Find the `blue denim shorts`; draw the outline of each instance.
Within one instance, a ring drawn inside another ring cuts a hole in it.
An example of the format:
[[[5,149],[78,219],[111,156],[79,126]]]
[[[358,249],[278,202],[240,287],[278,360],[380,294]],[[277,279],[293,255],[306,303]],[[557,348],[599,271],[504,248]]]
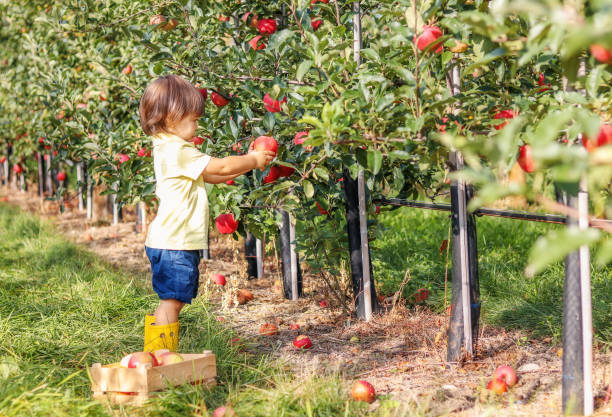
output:
[[[158,295],[160,299],[175,299],[190,304],[192,299],[196,297],[199,285],[199,271],[198,267],[201,256],[199,250],[173,250],[152,248],[145,246],[146,253],[151,264],[153,289]]]

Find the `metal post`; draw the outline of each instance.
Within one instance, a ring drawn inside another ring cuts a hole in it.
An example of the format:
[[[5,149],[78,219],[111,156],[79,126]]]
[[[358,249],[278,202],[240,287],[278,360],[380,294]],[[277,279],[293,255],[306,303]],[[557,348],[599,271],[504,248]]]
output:
[[[25,192],[27,188],[25,178],[25,176],[23,172],[21,172],[19,176],[20,190],[23,194]]]
[[[207,248],[202,251],[202,259],[205,260],[209,260],[211,259],[210,250],[210,234],[207,228],[207,238],[206,236],[207,244]]]
[[[84,174],[84,166],[83,162],[79,162],[76,164],[77,180],[77,194],[78,206],[78,210],[82,212],[84,209],[84,198],[83,194]]]
[[[282,222],[280,230],[280,246],[282,270],[284,295],[286,299],[296,300],[303,295],[302,275],[299,263],[299,259],[295,250],[295,231],[292,232],[292,228],[291,219],[289,213],[283,210],[279,210],[282,218]]]

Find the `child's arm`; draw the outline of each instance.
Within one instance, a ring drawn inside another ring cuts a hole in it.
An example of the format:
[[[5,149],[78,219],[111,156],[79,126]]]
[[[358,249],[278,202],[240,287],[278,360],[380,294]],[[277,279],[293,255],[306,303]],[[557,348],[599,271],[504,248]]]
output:
[[[223,183],[229,180],[231,180],[241,175],[242,174],[224,175],[225,176],[209,174],[205,170],[202,175],[204,182],[212,184],[218,184]]]
[[[237,156],[230,156],[223,158],[216,158],[212,157],[206,168],[203,170],[202,175],[210,174],[214,176],[237,176],[256,168],[262,170],[274,159],[276,153],[269,151],[251,151],[247,155]]]

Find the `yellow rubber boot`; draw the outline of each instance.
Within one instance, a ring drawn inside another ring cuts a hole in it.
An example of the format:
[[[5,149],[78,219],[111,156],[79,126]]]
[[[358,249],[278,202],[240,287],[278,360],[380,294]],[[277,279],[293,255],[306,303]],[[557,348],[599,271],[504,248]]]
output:
[[[179,323],[177,322],[164,325],[149,324],[149,334],[150,339],[144,346],[144,351],[152,352],[158,349],[168,349],[171,351],[176,351],[178,347],[178,339]]]
[[[151,341],[150,330],[150,325],[154,323],[155,323],[155,315],[153,314],[147,314],[146,316],[145,314],[144,335],[144,346],[146,346]]]

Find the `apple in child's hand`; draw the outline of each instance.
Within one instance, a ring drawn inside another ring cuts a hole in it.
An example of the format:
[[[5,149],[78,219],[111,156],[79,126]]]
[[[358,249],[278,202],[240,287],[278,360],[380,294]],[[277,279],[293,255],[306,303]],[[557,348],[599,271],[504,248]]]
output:
[[[497,379],[493,378],[487,385],[487,389],[492,391],[499,395],[504,394],[502,393],[507,392],[507,385],[504,381]]]
[[[260,136],[254,140],[253,149],[256,151],[272,151],[276,156],[278,149],[278,144],[276,140],[272,137],[266,136]]]
[[[140,364],[150,364],[153,366],[157,366],[158,362],[153,354],[149,352],[135,352],[130,355],[130,359],[128,361],[128,368],[136,368]]]
[[[179,363],[184,361],[183,357],[179,354],[175,352],[170,351],[162,354],[161,355],[161,363],[158,364],[163,366],[173,364]]]
[[[505,382],[507,386],[511,387],[515,385],[518,379],[516,373],[512,367],[508,365],[504,365],[497,368],[493,374],[493,378]]]
[[[293,344],[294,346],[299,349],[308,349],[312,347],[312,343],[309,337],[305,335],[299,335],[294,339]]]
[[[226,277],[221,274],[213,274],[212,279],[213,282],[218,285],[224,286],[226,283]]]
[[[371,403],[375,400],[376,396],[375,390],[373,386],[368,382],[364,380],[359,381],[355,382],[352,388],[351,393],[352,398],[358,401],[363,401]]]
[[[214,410],[211,416],[212,417],[235,417],[236,415],[235,411],[232,408],[228,406],[221,406]]]

